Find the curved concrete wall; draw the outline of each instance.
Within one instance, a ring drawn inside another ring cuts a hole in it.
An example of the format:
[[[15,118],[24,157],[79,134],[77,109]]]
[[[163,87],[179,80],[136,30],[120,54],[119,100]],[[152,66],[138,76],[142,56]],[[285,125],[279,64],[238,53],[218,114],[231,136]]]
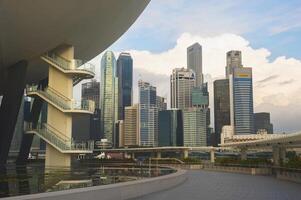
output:
[[[186,180],[186,170],[179,169],[176,173],[158,177],[133,181],[114,184],[110,185],[98,186],[68,190],[53,192],[28,195],[5,198],[2,199],[13,200],[26,200],[30,199],[47,200],[57,200],[61,199],[66,200],[93,200],[97,199],[106,200],[122,200],[134,198],[146,195],[152,193],[157,192],[171,188],[178,185],[182,183]]]

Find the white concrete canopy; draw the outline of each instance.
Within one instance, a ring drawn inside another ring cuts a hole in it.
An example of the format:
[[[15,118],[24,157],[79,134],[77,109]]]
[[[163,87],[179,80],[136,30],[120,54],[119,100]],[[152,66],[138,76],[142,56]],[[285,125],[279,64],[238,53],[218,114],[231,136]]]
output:
[[[75,47],[75,58],[89,60],[99,54],[116,40],[131,26],[147,5],[150,0],[65,0],[41,0],[37,1],[27,0],[0,0],[0,70],[8,67],[16,63],[21,60],[27,60],[29,63],[27,74],[27,83],[38,81],[47,76],[47,66],[38,59],[42,54],[55,48],[63,44],[69,44]],[[5,84],[2,77],[4,73],[0,73],[0,93]]]

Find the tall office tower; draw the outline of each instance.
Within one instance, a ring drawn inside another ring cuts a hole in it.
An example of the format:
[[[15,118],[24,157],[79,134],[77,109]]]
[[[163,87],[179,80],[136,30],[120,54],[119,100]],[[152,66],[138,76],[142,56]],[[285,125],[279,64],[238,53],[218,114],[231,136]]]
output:
[[[261,130],[266,130],[268,134],[273,134],[273,125],[270,120],[270,113],[265,112],[261,112],[259,113],[255,113],[254,116],[254,125],[255,133],[256,133]]]
[[[211,140],[212,136],[211,137],[212,131],[213,130],[209,127],[210,125],[210,117],[209,100],[208,83],[203,83],[201,87],[194,87],[192,91],[192,107],[201,108],[202,108],[205,113],[206,111],[206,123],[201,125],[206,127],[206,136],[207,144],[212,144]]]
[[[131,55],[128,53],[124,53],[124,52],[119,55],[119,56],[117,60],[117,67],[118,87],[119,94],[118,99],[118,119],[123,121],[124,117],[124,108],[127,106],[131,106],[132,104],[132,94],[133,74],[133,61]]]
[[[139,104],[135,104],[135,105],[127,107],[125,107],[125,111],[124,128],[124,138],[123,136],[124,142],[124,146],[139,146],[140,138],[140,126],[139,109]]]
[[[100,124],[101,118],[101,111],[98,107],[94,112],[93,115],[90,116],[90,140],[94,140],[94,141],[98,140],[98,141],[105,136],[102,135],[101,128],[101,122]]]
[[[253,101],[253,97],[252,74],[252,68],[234,68],[233,73],[229,77],[230,84],[229,89],[230,87],[230,118],[231,124],[234,128],[234,132],[238,135],[245,134],[254,134],[254,122]]]
[[[187,108],[182,111],[183,113],[183,140],[184,146],[194,147],[207,146],[207,131],[206,124],[207,118],[206,113],[207,115],[207,109],[206,109],[194,107],[192,108]]]
[[[175,108],[182,109],[187,108],[192,106],[192,90],[194,86],[195,88],[195,74],[191,69],[179,68],[174,68],[170,77],[171,103],[171,108]]]
[[[217,146],[221,141],[221,139],[222,127],[231,124],[230,119],[230,107],[229,80],[227,79],[222,79],[214,81],[214,117],[215,135],[214,144],[212,145]]]
[[[157,146],[158,128],[158,109],[156,103],[156,87],[153,86],[148,83],[141,80],[140,79],[138,83],[139,87],[139,103],[140,109],[139,107],[140,113],[140,145],[143,146]]]
[[[156,99],[156,104],[158,108],[158,111],[166,110],[167,108],[166,98],[159,96],[157,96]]]
[[[91,100],[95,102],[95,109],[99,109],[99,104],[100,98],[99,100],[100,92],[100,82],[97,82],[94,78],[92,81],[88,82],[82,84],[82,100]]]
[[[115,124],[116,128],[115,126],[115,144],[114,148],[116,148],[123,147],[124,145],[124,121],[122,120],[117,120],[117,122]]]
[[[242,62],[242,58],[241,51],[237,51],[234,50],[227,52],[226,57],[227,57],[226,60],[227,63],[226,68],[226,78],[229,79],[229,75],[232,74],[233,74],[233,69],[236,68],[241,68],[243,67]]]
[[[159,111],[158,124],[159,129],[158,136],[158,146],[183,146],[183,126],[182,115],[182,111],[177,109],[173,109],[171,110],[167,110]]]
[[[114,145],[115,123],[117,121],[118,103],[118,79],[116,76],[116,60],[112,51],[107,51],[103,56],[101,62],[101,88],[100,92],[101,96],[100,102],[101,114],[101,127],[104,138],[108,140],[108,142]]]
[[[203,83],[202,63],[202,47],[199,43],[195,43],[187,48],[187,65],[188,69],[192,69],[195,73],[196,79],[196,85],[197,87],[201,87]]]

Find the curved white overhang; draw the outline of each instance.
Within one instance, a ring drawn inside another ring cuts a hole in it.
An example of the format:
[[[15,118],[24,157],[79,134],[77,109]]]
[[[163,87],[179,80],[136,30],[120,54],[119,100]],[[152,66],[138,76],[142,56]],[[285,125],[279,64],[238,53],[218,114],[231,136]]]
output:
[[[89,60],[99,54],[115,41],[131,26],[147,5],[150,0],[88,0],[84,1],[80,0],[41,0],[37,1],[25,0],[2,0],[0,3],[0,69],[9,67],[21,60],[26,60],[29,62],[27,82],[37,81],[47,76],[47,67],[38,59],[42,54],[55,48],[63,44],[68,44],[75,47],[75,58]],[[0,80],[0,88],[3,87]]]

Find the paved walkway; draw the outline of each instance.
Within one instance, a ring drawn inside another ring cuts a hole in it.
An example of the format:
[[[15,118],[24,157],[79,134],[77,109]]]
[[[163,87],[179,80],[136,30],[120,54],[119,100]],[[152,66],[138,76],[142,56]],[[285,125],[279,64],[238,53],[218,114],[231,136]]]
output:
[[[188,171],[187,174],[188,179],[182,184],[174,188],[161,192],[148,195],[137,199],[142,200],[301,200],[301,184],[278,180],[272,177],[264,176],[255,176],[239,174],[204,171]]]

